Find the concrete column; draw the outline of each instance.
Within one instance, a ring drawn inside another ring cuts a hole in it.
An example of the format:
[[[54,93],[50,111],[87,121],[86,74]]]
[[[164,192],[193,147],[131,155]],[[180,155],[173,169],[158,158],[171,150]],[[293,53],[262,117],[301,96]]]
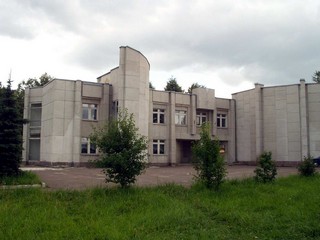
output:
[[[228,124],[229,133],[228,144],[228,163],[232,163],[236,161],[236,127],[235,129],[236,124],[235,105],[236,103],[234,99],[230,99],[229,101],[229,105]]]
[[[256,157],[258,157],[263,151],[263,125],[262,98],[262,89],[264,85],[257,83],[255,83],[255,108],[255,139],[256,147],[255,145]]]
[[[169,125],[170,123],[169,130],[170,128],[169,139],[169,162],[171,165],[175,165],[177,164],[176,157],[176,142],[175,123],[175,111],[176,93],[174,92],[170,92],[169,95],[170,116],[170,120]]]
[[[210,118],[208,119],[212,118],[212,124],[211,129],[212,127],[211,132],[212,130],[212,135],[215,136],[217,135],[217,109],[215,108],[210,115],[213,115],[208,117]]]
[[[82,109],[82,82],[79,80],[75,82],[74,89],[74,109],[73,130],[73,153],[72,162],[76,164],[80,162],[81,136],[81,129]]]
[[[191,132],[190,130],[191,135],[195,135],[196,133],[196,95],[191,94],[190,97],[191,113]]]
[[[300,135],[301,141],[301,158],[302,160],[304,156],[308,156],[309,154],[309,141],[308,130],[307,111],[306,91],[305,81],[304,79],[300,79],[300,116],[301,132],[300,130],[301,136]]]
[[[28,160],[29,143],[28,139],[29,131],[29,124],[24,124],[23,127],[23,143],[22,160],[23,162],[27,162],[29,159]],[[25,119],[29,119],[29,103],[30,89],[28,88],[25,89],[24,98],[24,107],[23,118]]]

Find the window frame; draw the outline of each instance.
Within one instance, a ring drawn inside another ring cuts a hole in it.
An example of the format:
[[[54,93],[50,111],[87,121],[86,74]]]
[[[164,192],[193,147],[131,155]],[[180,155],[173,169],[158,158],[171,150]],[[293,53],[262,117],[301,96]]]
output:
[[[98,121],[98,104],[94,103],[82,103],[82,120],[91,121]],[[85,108],[87,110],[86,117],[83,115],[85,115],[84,112]],[[92,117],[94,113],[95,110],[95,117],[96,118]],[[88,106],[85,106],[86,105]]]
[[[227,128],[228,126],[228,115],[229,114],[220,112],[218,113],[217,114],[217,127],[220,128]]]
[[[165,124],[165,109],[159,108],[153,108],[152,118],[153,118],[152,120],[153,124]],[[163,119],[163,121],[160,120]],[[162,119],[161,117],[162,115]]]
[[[153,142],[152,147],[152,151],[153,155],[165,155],[165,140],[161,139],[154,139]],[[164,149],[161,149],[162,148]]]
[[[97,147],[93,144],[91,144],[90,139],[91,138],[86,137],[82,137],[81,140],[81,154],[88,155],[94,155],[98,154]],[[86,152],[83,152],[83,145],[86,144]],[[95,152],[91,152],[91,147],[94,147]],[[83,140],[86,139],[85,141]]]
[[[200,127],[203,123],[208,122],[208,116],[207,112],[197,111],[196,114],[196,125]],[[203,118],[205,118],[205,121],[203,121]],[[199,122],[198,120],[199,118]]]
[[[175,110],[175,125],[186,126],[187,124],[187,110]],[[184,121],[182,122],[183,117],[184,117]]]

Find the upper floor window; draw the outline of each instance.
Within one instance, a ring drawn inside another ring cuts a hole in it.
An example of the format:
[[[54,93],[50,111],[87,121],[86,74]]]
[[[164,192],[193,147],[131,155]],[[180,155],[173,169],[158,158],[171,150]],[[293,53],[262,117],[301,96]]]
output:
[[[157,108],[153,109],[153,123],[160,124],[164,124],[165,118],[164,119],[165,110],[163,109],[155,109]]]
[[[203,112],[197,112],[196,117],[196,123],[199,127],[200,126],[204,123],[207,122],[207,113]]]
[[[227,126],[227,114],[221,113],[217,113],[217,127],[224,128],[228,127]]]
[[[41,125],[41,120],[42,108],[42,104],[40,103],[32,103],[30,109],[30,126],[33,127],[40,127]]]
[[[165,153],[164,148],[165,150],[165,140],[153,140],[153,154],[163,154]]]
[[[87,120],[97,120],[97,104],[82,104],[82,119]]]
[[[81,139],[81,153],[84,154],[96,154],[97,152],[96,146],[94,144],[90,143],[90,139],[85,137]]]
[[[175,113],[175,124],[180,125],[186,125],[187,123],[187,111],[181,110],[176,110]]]

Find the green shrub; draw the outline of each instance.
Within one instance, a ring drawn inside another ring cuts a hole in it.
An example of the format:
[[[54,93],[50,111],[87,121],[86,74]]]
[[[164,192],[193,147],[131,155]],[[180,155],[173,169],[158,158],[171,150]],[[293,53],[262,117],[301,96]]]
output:
[[[309,157],[304,157],[304,160],[299,164],[298,169],[299,172],[301,176],[311,176],[315,174],[315,165],[311,156],[307,156]]]
[[[258,182],[264,182],[262,183],[272,182],[275,178],[277,174],[277,169],[275,163],[272,159],[272,153],[270,152],[265,152],[261,154],[259,158],[258,166],[255,170],[255,180]]]
[[[94,128],[94,132],[90,136],[91,142],[97,146],[101,155],[99,160],[97,160],[96,165],[105,169],[103,171],[106,175],[106,182],[120,183],[121,187],[126,187],[135,182],[136,180],[136,176],[140,175],[147,165],[146,158],[147,160],[147,142],[145,137],[138,134],[138,127],[137,129],[133,118],[133,114],[128,114],[127,110],[118,113],[118,117],[106,122],[103,127]]]
[[[208,188],[213,188],[216,190],[218,190],[226,175],[226,170],[224,160],[220,153],[220,147],[218,139],[212,140],[211,137],[210,130],[210,126],[207,122],[201,126],[200,140],[194,144],[193,144],[192,148],[193,160],[194,167],[197,172],[196,178],[201,182]]]

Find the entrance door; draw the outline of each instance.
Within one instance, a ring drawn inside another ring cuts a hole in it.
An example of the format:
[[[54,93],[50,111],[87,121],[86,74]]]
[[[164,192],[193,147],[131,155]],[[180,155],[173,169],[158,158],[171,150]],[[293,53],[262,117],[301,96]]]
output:
[[[188,140],[181,140],[177,141],[177,157],[180,159],[177,159],[179,163],[188,164],[188,163],[192,163],[192,153],[191,149],[192,145],[192,141]]]

